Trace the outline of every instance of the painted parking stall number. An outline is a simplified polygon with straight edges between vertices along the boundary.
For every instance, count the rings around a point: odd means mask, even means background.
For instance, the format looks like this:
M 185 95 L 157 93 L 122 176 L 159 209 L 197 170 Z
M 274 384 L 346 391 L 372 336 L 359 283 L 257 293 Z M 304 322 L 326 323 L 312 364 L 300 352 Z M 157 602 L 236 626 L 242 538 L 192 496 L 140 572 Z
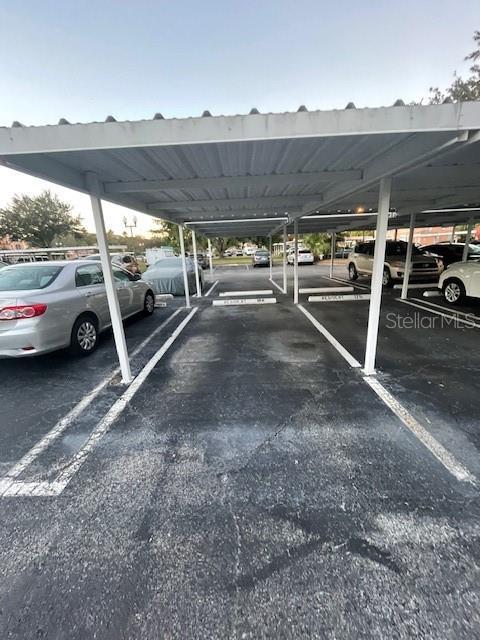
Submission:
M 249 305 L 272 304 L 277 302 L 276 298 L 239 298 L 235 299 L 213 300 L 212 303 L 213 306 L 226 306 Z
M 355 301 L 370 300 L 370 294 L 357 294 L 343 295 L 329 295 L 309 296 L 308 301 L 311 302 L 332 302 L 351 301 Z

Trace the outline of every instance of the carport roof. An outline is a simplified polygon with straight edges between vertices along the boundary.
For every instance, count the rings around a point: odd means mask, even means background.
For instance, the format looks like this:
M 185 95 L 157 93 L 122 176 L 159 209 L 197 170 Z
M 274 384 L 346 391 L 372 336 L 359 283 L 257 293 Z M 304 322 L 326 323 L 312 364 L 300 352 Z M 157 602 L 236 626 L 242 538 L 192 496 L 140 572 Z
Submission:
M 387 176 L 393 177 L 391 205 L 400 214 L 390 222 L 395 225 L 408 214 L 426 209 L 461 207 L 480 204 L 480 101 L 422 106 L 403 106 L 357 109 L 350 105 L 344 110 L 308 112 L 304 107 L 294 113 L 260 114 L 254 110 L 247 115 L 213 117 L 207 112 L 200 118 L 164 119 L 158 113 L 154 119 L 135 122 L 116 122 L 111 116 L 103 123 L 71 124 L 62 119 L 58 125 L 26 127 L 16 123 L 11 127 L 0 128 L 0 162 L 6 166 L 88 193 L 89 171 L 97 174 L 103 199 L 176 223 L 190 223 L 199 231 L 210 236 L 231 235 L 268 235 L 283 222 L 308 215 L 332 215 L 376 208 L 379 180 Z M 373 225 L 374 219 L 360 218 L 336 218 L 324 229 L 359 228 L 358 223 Z M 323 222 L 302 219 L 299 230 L 323 230 Z M 428 213 L 430 224 L 441 224 L 447 213 Z

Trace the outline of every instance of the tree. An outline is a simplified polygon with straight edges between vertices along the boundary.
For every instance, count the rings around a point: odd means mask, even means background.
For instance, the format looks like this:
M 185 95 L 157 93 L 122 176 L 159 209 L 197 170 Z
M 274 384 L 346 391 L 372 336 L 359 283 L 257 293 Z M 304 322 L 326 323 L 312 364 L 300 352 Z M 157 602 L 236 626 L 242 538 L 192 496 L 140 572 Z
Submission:
M 44 191 L 39 196 L 15 195 L 11 201 L 10 205 L 0 211 L 0 236 L 7 236 L 16 241 L 21 240 L 27 242 L 34 247 L 50 247 L 56 237 L 71 233 L 76 234 L 81 234 L 81 218 L 73 215 L 71 205 L 60 200 L 56 195 L 52 195 L 50 191 Z
M 469 69 L 471 76 L 465 80 L 454 71 L 454 79 L 450 87 L 443 91 L 436 87 L 430 87 L 430 104 L 438 104 L 443 102 L 448 98 L 454 101 L 471 101 L 480 100 L 480 31 L 474 31 L 473 39 L 476 45 L 476 49 L 464 58 L 465 61 L 471 61 L 472 65 Z

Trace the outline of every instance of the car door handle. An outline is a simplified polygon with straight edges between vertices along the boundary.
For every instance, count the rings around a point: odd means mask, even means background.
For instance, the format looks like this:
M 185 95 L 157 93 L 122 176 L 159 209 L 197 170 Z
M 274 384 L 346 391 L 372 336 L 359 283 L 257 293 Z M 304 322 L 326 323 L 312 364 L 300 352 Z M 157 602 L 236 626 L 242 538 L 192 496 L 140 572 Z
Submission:
M 95 292 L 89 291 L 87 292 L 85 292 L 84 296 L 87 297 L 93 297 L 95 294 Z

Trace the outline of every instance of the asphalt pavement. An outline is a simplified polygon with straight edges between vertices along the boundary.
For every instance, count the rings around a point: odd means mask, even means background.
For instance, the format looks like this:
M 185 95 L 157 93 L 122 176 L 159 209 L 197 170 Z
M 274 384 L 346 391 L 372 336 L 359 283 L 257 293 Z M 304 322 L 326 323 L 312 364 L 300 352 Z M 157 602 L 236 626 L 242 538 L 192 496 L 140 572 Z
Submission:
M 220 280 L 207 299 L 191 300 L 198 310 L 92 450 L 59 496 L 0 496 L 0 638 L 131 639 L 202 638 L 472 638 L 480 636 L 479 569 L 480 504 L 477 483 L 459 481 L 370 388 L 359 369 L 352 368 L 291 301 L 274 289 L 278 304 L 215 307 L 210 300 L 225 291 L 270 288 L 267 271 L 241 268 L 218 269 L 214 278 Z M 473 360 L 468 358 L 477 341 L 475 331 L 450 327 L 418 330 L 386 327 L 388 313 L 410 314 L 417 309 L 398 302 L 396 292 L 387 292 L 383 305 L 379 346 L 379 380 L 476 479 L 479 475 L 478 433 L 473 420 L 478 389 Z M 0 447 L 4 475 L 67 412 L 116 366 L 112 338 L 107 335 L 94 357 L 74 363 L 63 354 L 14 363 L 2 361 L 2 427 Z M 125 389 L 114 379 L 22 476 L 24 481 L 48 479 L 63 470 Z M 359 361 L 363 356 L 368 301 L 307 304 L 309 310 Z M 177 304 L 127 326 L 127 340 L 133 349 L 174 312 Z M 136 374 L 188 316 L 182 309 L 135 359 Z M 302 286 L 324 286 L 327 269 L 318 266 L 301 269 Z

